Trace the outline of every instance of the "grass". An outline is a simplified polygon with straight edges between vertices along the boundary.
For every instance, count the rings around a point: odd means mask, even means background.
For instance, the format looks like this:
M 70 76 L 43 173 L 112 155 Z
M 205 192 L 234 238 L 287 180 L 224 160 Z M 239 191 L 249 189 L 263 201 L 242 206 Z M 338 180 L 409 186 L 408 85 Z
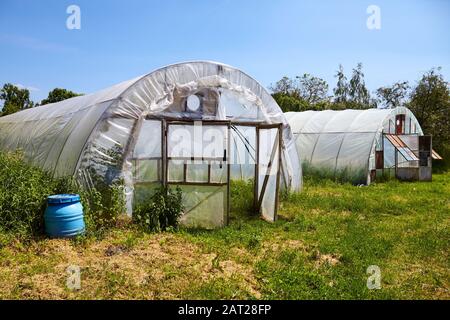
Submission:
M 251 211 L 251 184 L 237 183 L 232 186 L 232 218 L 229 226 L 215 231 L 185 230 L 155 234 L 145 234 L 126 220 L 120 222 L 118 227 L 105 233 L 99 238 L 88 237 L 75 240 L 63 240 L 36 238 L 25 243 L 8 233 L 0 233 L 0 298 L 29 299 L 220 299 L 450 299 L 449 247 L 450 242 L 450 173 L 434 175 L 432 183 L 423 182 L 409 183 L 389 181 L 365 187 L 356 187 L 350 184 L 340 184 L 327 180 L 306 180 L 303 193 L 285 195 L 281 204 L 279 221 L 268 223 L 255 216 L 242 213 Z M 66 288 L 67 267 L 73 264 L 81 266 L 81 290 L 73 291 Z M 372 264 L 381 268 L 381 290 L 369 290 L 366 285 L 368 276 L 365 271 Z

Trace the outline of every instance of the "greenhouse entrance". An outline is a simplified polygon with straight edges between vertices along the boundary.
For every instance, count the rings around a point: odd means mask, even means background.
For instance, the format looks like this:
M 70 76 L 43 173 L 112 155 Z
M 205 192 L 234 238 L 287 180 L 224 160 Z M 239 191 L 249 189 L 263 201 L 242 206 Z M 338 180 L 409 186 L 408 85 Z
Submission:
M 215 228 L 227 225 L 230 215 L 230 179 L 253 181 L 253 199 L 248 199 L 255 211 L 268 221 L 276 221 L 279 198 L 282 146 L 281 124 L 239 123 L 213 120 L 207 121 L 155 119 L 150 118 L 143 120 L 132 157 L 134 192 L 133 201 L 135 205 L 147 201 L 157 186 L 164 185 L 174 188 L 178 187 L 182 190 L 185 212 L 181 219 L 182 224 L 189 227 Z
M 229 159 L 230 151 L 230 122 L 214 121 L 166 121 L 165 148 L 165 183 L 170 186 L 178 187 L 182 190 L 185 211 L 181 221 L 185 226 L 212 228 L 225 225 L 228 221 L 230 208 L 230 163 Z

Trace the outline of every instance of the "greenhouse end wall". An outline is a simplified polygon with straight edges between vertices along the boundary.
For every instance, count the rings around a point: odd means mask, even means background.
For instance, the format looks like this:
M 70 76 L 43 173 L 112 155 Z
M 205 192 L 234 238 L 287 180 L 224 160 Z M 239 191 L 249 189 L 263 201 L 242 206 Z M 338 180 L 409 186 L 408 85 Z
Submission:
M 409 109 L 402 107 L 392 109 L 345 110 L 341 111 L 328 110 L 322 111 L 289 112 L 285 114 L 292 128 L 304 172 L 304 174 L 330 178 L 344 182 L 348 181 L 354 184 L 369 184 L 373 178 L 373 173 L 376 169 L 376 151 L 383 151 L 383 135 L 388 134 L 395 134 L 397 115 L 405 115 L 405 125 L 403 129 L 408 135 L 419 136 L 423 135 L 420 125 L 415 117 Z M 394 151 L 386 153 L 385 159 L 389 161 L 390 155 L 394 155 Z M 386 161 L 386 168 L 393 165 Z
M 263 124 L 281 124 L 282 147 L 280 155 L 283 187 L 293 190 L 300 190 L 302 182 L 299 161 L 291 129 L 283 113 L 271 96 L 260 84 L 246 74 L 232 67 L 218 63 L 201 61 L 171 65 L 95 93 L 70 99 L 57 103 L 37 107 L 0 118 L 0 149 L 12 151 L 22 149 L 28 161 L 51 172 L 56 177 L 75 175 L 87 188 L 94 187 L 98 178 L 109 184 L 122 178 L 125 182 L 128 211 L 132 212 L 135 193 L 137 189 L 135 151 L 141 147 L 139 140 L 146 121 L 150 119 L 189 121 L 227 121 L 235 125 L 250 123 L 256 126 Z M 199 111 L 186 109 L 187 99 L 192 96 L 197 96 L 203 102 Z M 148 131 L 147 141 L 154 148 L 163 147 L 164 141 Z M 164 176 L 154 177 L 141 176 L 149 181 L 138 182 L 160 183 Z M 244 176 L 249 176 L 240 168 L 236 169 Z M 137 171 L 144 169 L 141 164 Z M 163 157 L 164 153 L 157 155 Z

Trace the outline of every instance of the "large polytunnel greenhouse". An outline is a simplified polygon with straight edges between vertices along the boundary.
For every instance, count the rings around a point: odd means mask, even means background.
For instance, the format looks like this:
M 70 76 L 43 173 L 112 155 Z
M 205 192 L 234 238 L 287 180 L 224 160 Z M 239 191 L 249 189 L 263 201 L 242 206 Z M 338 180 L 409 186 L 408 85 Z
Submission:
M 99 92 L 29 109 L 0 118 L 0 149 L 10 151 L 22 149 L 26 160 L 52 173 L 55 177 L 74 176 L 87 188 L 92 188 L 100 180 L 104 183 L 110 184 L 119 179 L 124 181 L 127 210 L 131 215 L 135 205 L 146 200 L 155 188 L 162 185 L 179 186 L 182 191 L 185 210 L 181 222 L 188 226 L 212 228 L 227 224 L 230 208 L 230 179 L 247 179 L 253 181 L 254 193 L 253 204 L 264 219 L 271 221 L 276 219 L 279 191 L 282 187 L 298 191 L 301 187 L 301 168 L 292 133 L 284 114 L 268 92 L 256 81 L 246 74 L 230 66 L 212 62 L 191 62 L 168 66 L 145 75 L 116 85 Z
M 432 141 L 430 136 L 425 136 L 416 118 L 410 110 L 404 107 L 400 107 L 392 109 L 346 110 L 338 111 L 329 110 L 321 111 L 289 112 L 285 114 L 292 129 L 304 172 L 308 173 L 337 178 L 357 184 L 369 184 L 377 178 L 385 176 L 394 176 L 403 180 L 431 180 L 431 158 L 440 159 L 439 155 L 432 150 Z

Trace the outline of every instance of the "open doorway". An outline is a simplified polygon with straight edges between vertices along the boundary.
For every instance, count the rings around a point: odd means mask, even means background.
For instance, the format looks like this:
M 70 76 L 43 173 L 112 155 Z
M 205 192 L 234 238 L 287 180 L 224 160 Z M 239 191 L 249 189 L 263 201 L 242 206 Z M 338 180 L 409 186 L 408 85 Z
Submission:
M 170 187 L 179 187 L 182 192 L 185 211 L 181 219 L 182 224 L 189 227 L 199 227 L 209 229 L 220 227 L 229 223 L 232 200 L 230 193 L 231 181 L 242 181 L 251 185 L 251 196 L 244 198 L 251 207 L 253 213 L 258 214 L 267 221 L 275 221 L 278 215 L 281 163 L 281 124 L 235 123 L 228 121 L 204 121 L 165 119 L 147 119 L 142 122 L 139 136 L 132 159 L 134 188 L 133 205 L 147 200 L 157 186 L 166 185 Z

